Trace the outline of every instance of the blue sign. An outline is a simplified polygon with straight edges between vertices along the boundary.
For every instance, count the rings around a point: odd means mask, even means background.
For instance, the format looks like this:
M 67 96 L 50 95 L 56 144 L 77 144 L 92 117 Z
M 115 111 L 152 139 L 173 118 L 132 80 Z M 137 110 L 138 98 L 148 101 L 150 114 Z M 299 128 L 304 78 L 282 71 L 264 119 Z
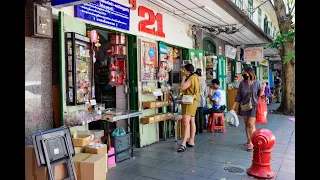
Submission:
M 121 29 L 125 30 L 129 30 L 130 24 L 130 8 L 110 0 L 101 0 L 99 1 L 91 2 L 83 4 L 77 5 L 74 8 L 74 16 L 80 18 L 91 21 L 103 24 Z
M 164 44 L 159 44 L 159 50 L 160 54 L 167 54 L 168 52 L 167 46 Z
M 154 49 L 150 47 L 149 52 L 148 52 L 150 57 L 153 58 L 155 54 L 155 50 Z
M 73 5 L 85 3 L 95 1 L 97 0 L 90 0 L 92 1 L 88 0 L 52 0 L 51 3 L 52 6 L 59 7 L 73 6 Z

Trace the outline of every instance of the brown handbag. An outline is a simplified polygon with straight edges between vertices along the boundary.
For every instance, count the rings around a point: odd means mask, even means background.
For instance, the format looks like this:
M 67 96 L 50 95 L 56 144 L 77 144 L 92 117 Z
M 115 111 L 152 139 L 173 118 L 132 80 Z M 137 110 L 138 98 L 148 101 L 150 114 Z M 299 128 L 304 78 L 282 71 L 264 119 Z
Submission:
M 250 88 L 250 84 L 249 87 L 249 91 L 250 89 L 249 96 L 249 102 L 245 104 L 242 104 L 241 102 L 240 107 L 241 111 L 248 111 L 252 109 L 253 108 L 252 103 L 252 93 Z

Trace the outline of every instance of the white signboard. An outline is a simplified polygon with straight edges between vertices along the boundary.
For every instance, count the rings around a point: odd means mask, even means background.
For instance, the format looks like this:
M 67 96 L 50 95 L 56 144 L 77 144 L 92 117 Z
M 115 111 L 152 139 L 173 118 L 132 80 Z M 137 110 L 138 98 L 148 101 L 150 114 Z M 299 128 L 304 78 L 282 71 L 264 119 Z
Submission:
M 235 59 L 237 51 L 237 49 L 229 45 L 225 45 L 225 56 L 232 59 Z
M 243 58 L 244 56 L 244 61 L 250 62 L 255 61 L 262 61 L 264 58 L 263 51 L 263 47 L 251 47 L 244 49 L 244 53 Z

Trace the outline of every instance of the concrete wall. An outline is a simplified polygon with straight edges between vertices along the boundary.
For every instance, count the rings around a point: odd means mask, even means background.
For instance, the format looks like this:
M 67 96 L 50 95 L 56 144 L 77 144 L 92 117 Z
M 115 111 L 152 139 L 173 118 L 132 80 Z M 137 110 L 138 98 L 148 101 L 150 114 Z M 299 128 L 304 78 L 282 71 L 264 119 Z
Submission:
M 52 39 L 43 39 L 37 38 L 25 37 L 25 145 L 31 145 L 32 141 L 31 136 L 35 133 L 53 128 L 53 120 L 52 97 Z

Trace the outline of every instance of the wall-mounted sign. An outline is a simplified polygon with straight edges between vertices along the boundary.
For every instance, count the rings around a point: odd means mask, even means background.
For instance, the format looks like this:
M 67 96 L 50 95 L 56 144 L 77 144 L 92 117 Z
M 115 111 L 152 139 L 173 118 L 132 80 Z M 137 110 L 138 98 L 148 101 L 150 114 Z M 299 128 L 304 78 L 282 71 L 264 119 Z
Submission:
M 59 7 L 64 7 L 71 6 L 75 5 L 89 2 L 95 1 L 97 0 L 52 0 L 51 3 L 52 6 Z
M 268 60 L 264 59 L 259 63 L 259 65 L 268 66 L 267 61 Z
M 80 18 L 91 21 L 103 24 L 121 29 L 125 30 L 129 30 L 130 24 L 130 8 L 121 4 L 114 2 L 110 0 L 103 0 L 99 1 L 91 2 L 74 6 L 74 16 Z
M 161 43 L 159 45 L 159 50 L 160 54 L 168 54 L 168 49 L 166 45 Z
M 229 45 L 225 45 L 225 56 L 232 59 L 235 59 L 237 51 L 237 49 Z
M 263 52 L 263 47 L 252 47 L 244 49 L 244 61 L 250 62 L 255 61 L 262 61 L 264 59 Z
M 219 46 L 219 54 L 221 57 L 222 53 L 222 48 L 223 47 Z
M 145 19 L 140 21 L 138 26 L 138 30 L 146 33 L 161 37 L 165 37 L 165 33 L 163 31 L 163 17 L 161 13 L 159 13 L 155 14 L 154 11 L 144 6 L 140 6 L 138 9 L 138 16 L 140 17 L 147 18 Z M 152 28 L 146 26 L 154 25 L 155 23 L 157 24 L 157 28 Z

